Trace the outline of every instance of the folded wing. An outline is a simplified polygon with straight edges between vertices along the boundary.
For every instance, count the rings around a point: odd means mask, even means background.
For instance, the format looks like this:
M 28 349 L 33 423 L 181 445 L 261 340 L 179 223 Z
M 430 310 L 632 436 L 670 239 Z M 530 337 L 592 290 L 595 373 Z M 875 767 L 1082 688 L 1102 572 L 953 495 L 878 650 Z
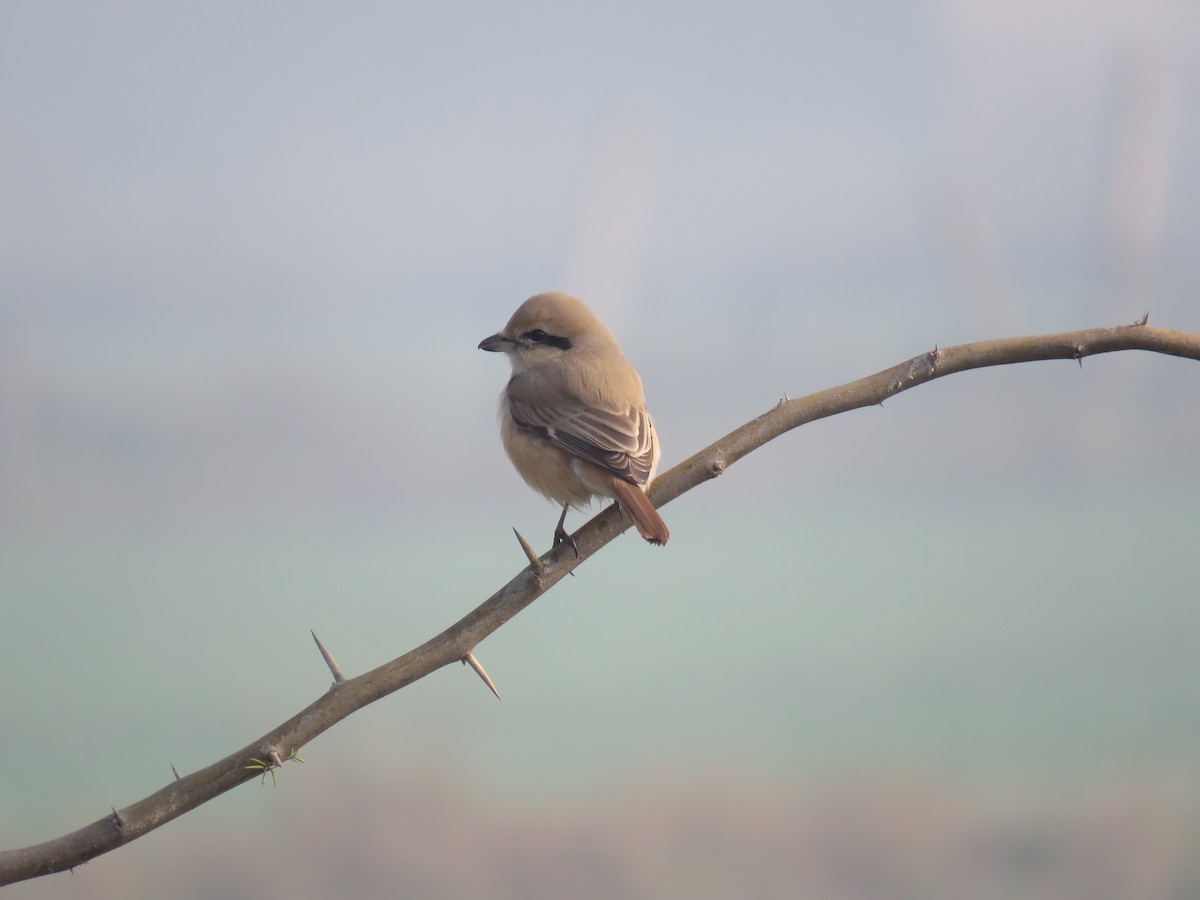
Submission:
M 643 486 L 648 480 L 654 459 L 653 422 L 644 408 L 608 409 L 590 407 L 575 399 L 558 395 L 551 404 L 538 404 L 522 398 L 518 391 L 509 390 L 509 409 L 514 422 L 521 428 L 537 434 L 576 456 L 598 465 L 624 479 Z

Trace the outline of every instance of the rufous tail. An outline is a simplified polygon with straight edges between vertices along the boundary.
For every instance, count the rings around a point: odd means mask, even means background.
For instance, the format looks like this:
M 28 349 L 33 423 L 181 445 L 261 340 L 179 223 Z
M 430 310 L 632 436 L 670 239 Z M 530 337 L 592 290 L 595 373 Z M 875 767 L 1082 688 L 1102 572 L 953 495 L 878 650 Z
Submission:
M 613 483 L 613 491 L 621 507 L 629 516 L 641 536 L 650 543 L 656 545 L 665 545 L 669 537 L 669 531 L 665 523 L 639 486 L 615 477 Z

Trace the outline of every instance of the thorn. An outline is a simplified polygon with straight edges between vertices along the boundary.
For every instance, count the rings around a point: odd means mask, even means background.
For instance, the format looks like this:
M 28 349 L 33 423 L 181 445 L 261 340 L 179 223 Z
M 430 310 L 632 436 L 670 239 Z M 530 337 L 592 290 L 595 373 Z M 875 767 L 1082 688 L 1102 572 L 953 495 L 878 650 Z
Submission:
M 242 768 L 262 774 L 261 783 L 265 783 L 266 774 L 271 774 L 273 786 L 277 786 L 277 770 L 281 768 L 284 762 L 278 746 L 272 746 L 265 748 L 265 759 L 251 757 L 248 764 Z M 298 749 L 294 748 L 288 754 L 287 759 L 304 763 L 303 759 L 299 757 Z
M 528 542 L 523 537 L 514 526 L 513 531 L 534 572 L 541 572 L 543 566 L 542 562 Z
M 1133 324 L 1140 326 L 1145 326 L 1148 322 L 1149 314 L 1148 309 L 1139 320 Z
M 180 781 L 181 777 L 178 771 L 175 766 L 171 763 L 171 769 L 174 775 L 175 781 Z
M 484 668 L 471 651 L 470 650 L 462 660 L 463 664 L 469 664 L 495 696 L 497 699 L 501 699 L 497 689 Z
M 315 632 L 310 629 L 310 633 L 333 676 L 335 684 L 342 684 L 345 680 L 344 676 L 338 665 L 320 639 L 316 636 Z
M 1085 354 L 1085 348 L 1082 344 L 1077 344 L 1074 349 L 1075 353 L 1075 358 L 1080 368 L 1082 369 L 1082 361 Z
M 122 832 L 126 829 L 126 823 L 123 817 L 114 807 L 110 807 L 115 825 L 118 830 Z

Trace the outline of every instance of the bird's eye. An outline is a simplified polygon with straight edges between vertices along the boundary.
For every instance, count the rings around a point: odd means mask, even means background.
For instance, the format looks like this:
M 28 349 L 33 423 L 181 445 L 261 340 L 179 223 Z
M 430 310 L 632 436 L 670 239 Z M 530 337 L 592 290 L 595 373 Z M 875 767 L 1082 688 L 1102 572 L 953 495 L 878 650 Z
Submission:
M 529 344 L 534 344 L 552 347 L 562 351 L 568 351 L 572 346 L 572 341 L 568 338 L 551 334 L 540 328 L 536 328 L 522 333 L 520 339 Z

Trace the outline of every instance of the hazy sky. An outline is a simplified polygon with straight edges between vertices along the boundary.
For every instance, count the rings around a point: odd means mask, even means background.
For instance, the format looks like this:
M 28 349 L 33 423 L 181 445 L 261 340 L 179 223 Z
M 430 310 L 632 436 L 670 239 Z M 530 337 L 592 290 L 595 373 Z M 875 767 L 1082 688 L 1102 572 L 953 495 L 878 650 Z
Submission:
M 490 417 L 504 364 L 473 349 L 528 294 L 556 287 L 584 296 L 608 320 L 643 373 L 671 464 L 781 396 L 821 388 L 889 365 L 938 343 L 1131 321 L 1148 308 L 1158 325 L 1198 328 L 1200 159 L 1200 23 L 1193 3 L 978 2 L 913 4 L 353 4 L 347 5 L 6 3 L 0 11 L 0 368 L 4 522 L 185 516 L 206 505 L 304 506 L 319 518 L 331 504 L 426 502 L 427 470 L 450 458 L 470 461 L 469 494 L 504 472 Z M 1169 424 L 1180 409 L 1162 397 L 1175 369 L 1097 415 L 1160 431 L 1177 452 L 1181 436 L 1135 409 L 1152 405 Z M 1083 411 L 1068 423 L 1070 456 L 1097 445 Z M 1166 371 L 1137 361 L 1118 376 L 1128 386 Z M 1062 418 L 1054 410 L 1013 419 L 1012 430 Z M 412 439 L 414 421 L 445 436 L 436 446 Z M 822 464 L 862 466 L 843 446 Z

